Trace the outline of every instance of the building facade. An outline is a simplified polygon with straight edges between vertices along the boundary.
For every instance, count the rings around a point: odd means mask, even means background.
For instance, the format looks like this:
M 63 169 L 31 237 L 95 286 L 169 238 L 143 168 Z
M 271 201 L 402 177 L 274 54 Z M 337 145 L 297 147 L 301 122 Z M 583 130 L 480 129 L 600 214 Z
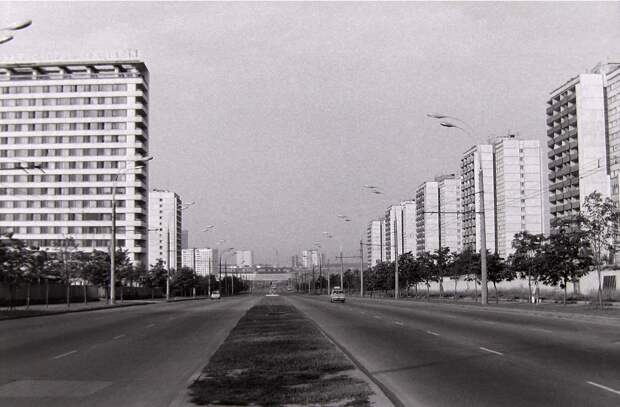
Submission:
M 148 259 L 151 266 L 157 263 L 160 258 L 167 269 L 169 264 L 172 269 L 179 270 L 182 265 L 182 202 L 180 198 L 176 193 L 166 190 L 154 189 L 149 192 L 149 214 L 148 218 L 149 230 L 148 229 L 149 239 L 148 244 L 149 250 Z
M 383 242 L 383 220 L 373 220 L 368 224 L 367 231 L 367 264 L 369 268 L 373 267 L 379 263 L 384 261 L 383 253 L 384 253 L 382 242 Z
M 189 249 L 182 249 L 182 267 L 187 267 L 193 269 L 197 275 L 205 277 L 206 276 L 213 275 L 217 276 L 218 258 L 218 253 L 217 249 L 207 248 L 193 248 Z
M 402 202 L 401 203 L 402 210 L 403 238 L 403 249 L 402 253 L 406 253 L 410 252 L 414 257 L 417 252 L 417 229 L 416 208 L 416 204 L 415 200 L 407 200 Z
M 110 250 L 112 230 L 112 202 L 114 191 L 117 205 L 116 228 L 117 247 L 127 250 L 131 261 L 137 266 L 147 264 L 148 164 L 141 161 L 148 156 L 148 70 L 142 61 L 130 55 L 127 59 L 9 63 L 0 64 L 0 169 L 0 233 L 11 233 L 29 245 L 54 250 L 70 239 L 79 250 Z M 35 169 L 24 171 L 22 167 L 39 167 L 42 171 Z
M 236 252 L 236 265 L 239 267 L 251 267 L 254 265 L 253 260 L 253 252 L 250 250 L 239 250 L 237 251 Z
M 460 203 L 461 187 L 460 179 L 453 174 L 441 176 L 436 178 L 438 192 L 439 210 L 438 218 L 439 228 L 439 245 L 443 248 L 449 248 L 451 252 L 460 252 L 462 249 L 462 236 L 461 201 Z
M 385 259 L 388 263 L 396 260 L 396 249 L 399 255 L 403 253 L 403 245 L 404 241 L 403 236 L 402 206 L 399 204 L 389 206 L 385 214 L 384 227 L 385 255 Z
M 525 231 L 534 234 L 540 234 L 544 232 L 544 209 L 543 205 L 542 166 L 540 152 L 540 142 L 536 140 L 521 140 L 512 135 L 496 140 L 494 147 L 495 162 L 496 220 L 497 253 L 505 259 L 514 252 L 512 245 L 515 234 Z
M 492 253 L 496 252 L 495 225 L 495 210 L 494 165 L 493 146 L 489 144 L 474 145 L 464 153 L 461 160 L 461 192 L 462 244 L 463 250 L 468 249 L 479 252 L 481 243 L 480 238 L 481 232 L 480 209 L 481 185 L 483 188 L 485 215 L 486 245 L 488 250 Z M 480 174 L 482 168 L 482 185 Z
M 427 252 L 431 253 L 439 248 L 439 202 L 438 183 L 435 181 L 426 181 L 416 188 L 416 233 L 417 253 Z

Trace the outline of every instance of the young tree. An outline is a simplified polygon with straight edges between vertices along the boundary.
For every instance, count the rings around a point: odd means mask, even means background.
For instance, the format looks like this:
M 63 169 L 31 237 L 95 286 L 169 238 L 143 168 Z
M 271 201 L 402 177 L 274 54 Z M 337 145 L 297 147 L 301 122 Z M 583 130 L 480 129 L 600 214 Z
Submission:
M 448 271 L 454 261 L 452 254 L 450 251 L 449 247 L 444 247 L 439 249 L 435 250 L 431 256 L 435 264 L 435 277 L 439 284 L 440 297 L 443 297 L 443 278 L 448 275 Z
M 493 284 L 496 300 L 497 304 L 499 300 L 497 288 L 497 283 L 504 281 L 511 281 L 515 278 L 515 273 L 510 268 L 506 266 L 502 258 L 496 253 L 487 253 L 487 275 L 488 281 L 492 282 Z
M 604 260 L 605 252 L 613 252 L 618 220 L 618 213 L 614 202 L 609 198 L 603 199 L 601 193 L 595 191 L 586 197 L 582 207 L 581 216 L 581 228 L 592 249 L 594 264 L 597 270 L 598 284 L 598 304 L 602 310 L 603 304 L 601 266 Z
M 9 293 L 9 308 L 12 309 L 16 289 L 21 282 L 27 269 L 24 265 L 26 254 L 26 248 L 23 241 L 13 238 L 12 234 L 3 235 L 0 245 L 0 277 L 3 283 L 7 286 Z
M 454 298 L 457 299 L 457 284 L 460 277 L 464 275 L 466 276 L 470 275 L 475 272 L 476 267 L 480 268 L 476 258 L 476 254 L 469 248 L 467 248 L 461 252 L 457 254 L 453 254 L 454 259 L 452 263 L 450 268 L 451 272 L 451 277 L 454 281 Z
M 149 287 L 151 290 L 151 297 L 154 298 L 154 292 L 155 288 L 159 288 L 164 289 L 165 287 L 167 275 L 167 270 L 162 259 L 158 259 L 154 265 L 152 265 L 147 274 L 143 278 L 141 282 L 143 285 Z M 213 283 L 216 277 L 212 276 L 211 285 L 212 291 L 215 285 Z
M 516 233 L 512 245 L 515 250 L 513 254 L 509 257 L 509 263 L 512 270 L 522 278 L 527 278 L 529 291 L 529 300 L 531 303 L 533 298 L 532 283 L 534 282 L 536 286 L 536 303 L 538 299 L 539 292 L 538 285 L 540 275 L 543 270 L 543 262 L 541 257 L 542 245 L 545 237 L 541 234 L 532 234 L 526 231 Z
M 589 244 L 585 237 L 584 232 L 579 229 L 569 230 L 561 227 L 558 231 L 550 236 L 547 243 L 544 247 L 544 251 L 547 259 L 547 270 L 543 277 L 544 283 L 550 285 L 559 285 L 563 290 L 563 304 L 566 305 L 567 291 L 567 287 L 569 282 L 575 283 L 584 275 L 588 273 L 588 268 L 591 263 L 591 257 L 589 254 Z
M 409 295 L 409 288 L 412 284 L 415 288 L 417 297 L 417 285 L 422 281 L 420 276 L 419 269 L 416 259 L 410 251 L 400 256 L 399 261 L 399 279 L 403 281 L 405 286 L 407 289 L 407 295 Z
M 425 283 L 427 290 L 427 300 L 431 299 L 430 298 L 430 288 L 431 282 L 436 281 L 436 265 L 432 255 L 428 252 L 422 252 L 417 255 L 416 260 L 421 280 Z

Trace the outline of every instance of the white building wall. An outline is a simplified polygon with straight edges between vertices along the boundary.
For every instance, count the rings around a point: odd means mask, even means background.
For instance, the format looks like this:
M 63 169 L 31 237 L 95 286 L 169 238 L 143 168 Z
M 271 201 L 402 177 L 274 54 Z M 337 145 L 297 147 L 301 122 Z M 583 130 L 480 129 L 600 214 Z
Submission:
M 442 248 L 449 247 L 451 252 L 461 252 L 461 241 L 460 237 L 461 229 L 461 218 L 459 213 L 461 209 L 460 198 L 460 180 L 456 178 L 446 178 L 438 182 L 439 194 L 439 210 L 440 214 L 439 219 L 440 224 L 441 240 L 440 244 Z
M 439 206 L 438 183 L 434 181 L 427 181 L 420 185 L 416 191 L 416 245 L 418 254 L 425 251 L 431 253 L 439 248 Z
M 415 200 L 401 201 L 403 225 L 403 236 L 404 242 L 402 250 L 402 253 L 406 253 L 411 252 L 415 256 L 417 252 L 417 243 L 416 237 L 417 233 L 416 218 L 416 205 Z
M 368 267 L 373 267 L 377 264 L 383 261 L 382 244 L 382 220 L 374 220 L 369 223 L 367 230 L 367 263 Z
M 190 249 L 182 249 L 182 267 L 187 267 L 191 268 L 200 276 L 217 275 L 217 268 L 219 267 L 218 258 L 218 253 L 217 249 L 205 248 L 194 248 Z
M 253 252 L 250 250 L 239 250 L 237 251 L 236 252 L 236 265 L 239 267 L 251 267 L 254 265 L 253 260 Z
M 150 266 L 154 265 L 158 259 L 162 259 L 166 268 L 168 267 L 168 260 L 170 258 L 171 268 L 179 270 L 182 265 L 182 256 L 181 252 L 182 240 L 182 221 L 181 200 L 177 194 L 173 192 L 164 190 L 153 190 L 149 192 L 149 215 L 148 219 L 149 225 L 149 249 L 148 262 Z

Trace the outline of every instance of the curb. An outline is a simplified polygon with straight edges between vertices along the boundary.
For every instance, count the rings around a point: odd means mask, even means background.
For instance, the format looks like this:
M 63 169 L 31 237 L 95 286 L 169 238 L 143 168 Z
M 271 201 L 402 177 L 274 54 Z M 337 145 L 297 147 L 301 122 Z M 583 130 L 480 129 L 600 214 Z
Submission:
M 297 307 L 294 307 L 303 315 L 333 344 L 354 364 L 374 392 L 377 399 L 375 405 L 378 407 L 406 407 L 392 391 L 387 388 L 382 382 L 375 377 L 345 348 L 340 344 L 330 335 L 324 330 L 311 318 L 304 312 Z

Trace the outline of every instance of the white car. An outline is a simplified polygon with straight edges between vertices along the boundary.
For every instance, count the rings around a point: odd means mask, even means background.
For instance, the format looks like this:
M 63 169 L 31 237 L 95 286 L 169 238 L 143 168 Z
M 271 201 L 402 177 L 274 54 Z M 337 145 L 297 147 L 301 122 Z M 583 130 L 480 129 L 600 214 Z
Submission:
M 343 291 L 340 287 L 334 287 L 334 288 L 331 293 L 330 298 L 330 302 L 334 303 L 335 302 L 345 302 L 345 295 Z
M 211 294 L 210 298 L 213 299 L 219 299 L 217 300 L 221 299 L 221 296 L 219 291 L 213 291 Z

